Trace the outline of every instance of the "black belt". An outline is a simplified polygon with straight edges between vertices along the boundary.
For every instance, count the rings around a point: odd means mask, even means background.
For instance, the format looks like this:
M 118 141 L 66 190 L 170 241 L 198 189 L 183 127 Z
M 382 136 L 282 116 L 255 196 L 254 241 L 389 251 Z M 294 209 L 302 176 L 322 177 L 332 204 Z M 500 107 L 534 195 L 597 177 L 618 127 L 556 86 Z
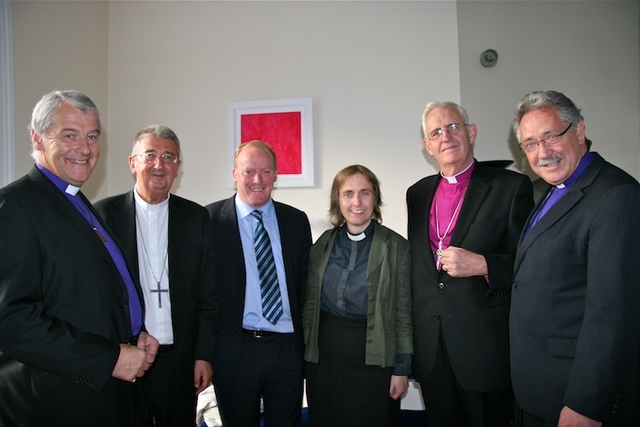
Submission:
M 167 345 L 160 345 L 158 350 L 158 354 L 160 354 L 173 350 L 174 346 L 174 344 L 171 344 Z
M 244 329 L 243 327 L 242 332 L 246 334 L 251 335 L 256 338 L 261 338 L 277 334 L 276 332 L 267 331 L 261 330 L 254 330 Z

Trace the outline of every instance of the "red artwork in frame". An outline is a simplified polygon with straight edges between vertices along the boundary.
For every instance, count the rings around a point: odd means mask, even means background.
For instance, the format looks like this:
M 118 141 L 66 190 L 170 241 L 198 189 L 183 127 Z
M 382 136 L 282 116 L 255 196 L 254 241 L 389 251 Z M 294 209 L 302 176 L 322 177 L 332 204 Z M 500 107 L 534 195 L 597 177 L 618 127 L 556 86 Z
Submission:
M 297 111 L 295 112 L 265 113 L 259 114 L 247 114 L 241 116 L 241 141 L 244 143 L 253 140 L 261 140 L 268 143 L 277 153 L 278 173 L 289 175 L 302 173 L 302 146 L 301 123 L 301 113 Z
M 276 151 L 278 166 L 278 178 L 275 186 L 282 187 L 310 187 L 314 186 L 313 157 L 313 135 L 312 102 L 311 98 L 301 98 L 264 101 L 254 101 L 230 103 L 228 128 L 229 134 L 229 169 L 233 169 L 233 157 L 236 147 L 241 144 L 253 140 L 261 140 L 266 142 Z M 230 187 L 235 185 L 230 178 Z

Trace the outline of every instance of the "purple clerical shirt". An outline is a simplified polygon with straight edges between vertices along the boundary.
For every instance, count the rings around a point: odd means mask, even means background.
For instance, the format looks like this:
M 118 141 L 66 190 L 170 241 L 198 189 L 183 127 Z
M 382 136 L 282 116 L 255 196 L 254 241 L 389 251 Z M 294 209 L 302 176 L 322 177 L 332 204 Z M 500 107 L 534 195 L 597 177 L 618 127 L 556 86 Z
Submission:
M 80 188 L 71 186 L 40 164 L 36 163 L 36 167 L 60 190 L 100 236 L 104 236 L 103 241 L 121 276 L 125 285 L 128 295 L 132 336 L 138 336 L 142 325 L 142 306 L 133 281 L 120 248 L 106 230 L 99 219 L 92 212 L 81 197 L 77 196 Z
M 570 189 L 584 171 L 589 166 L 593 159 L 593 154 L 588 150 L 581 159 L 577 168 L 566 181 L 551 188 L 551 189 L 547 196 L 533 216 L 526 230 L 525 235 L 529 233 L 529 232 L 546 213 L 563 197 L 567 194 Z

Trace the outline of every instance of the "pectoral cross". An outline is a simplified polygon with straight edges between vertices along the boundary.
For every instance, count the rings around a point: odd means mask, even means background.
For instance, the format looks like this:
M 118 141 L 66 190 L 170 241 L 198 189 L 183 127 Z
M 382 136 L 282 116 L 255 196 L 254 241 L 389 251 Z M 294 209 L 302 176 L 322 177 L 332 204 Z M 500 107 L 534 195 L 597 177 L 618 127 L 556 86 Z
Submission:
M 441 262 L 443 250 L 443 239 L 439 239 L 438 248 L 434 253 L 436 254 L 437 258 L 436 267 L 439 269 Z
M 97 227 L 93 227 L 93 229 L 94 231 L 103 243 L 106 243 L 107 240 L 105 236 L 101 234 Z
M 169 291 L 169 289 L 163 289 L 162 290 L 160 281 L 156 281 L 158 289 L 151 289 L 150 291 L 153 293 L 158 293 L 158 304 L 159 302 L 158 308 L 162 308 L 162 294 L 163 292 L 168 293 Z

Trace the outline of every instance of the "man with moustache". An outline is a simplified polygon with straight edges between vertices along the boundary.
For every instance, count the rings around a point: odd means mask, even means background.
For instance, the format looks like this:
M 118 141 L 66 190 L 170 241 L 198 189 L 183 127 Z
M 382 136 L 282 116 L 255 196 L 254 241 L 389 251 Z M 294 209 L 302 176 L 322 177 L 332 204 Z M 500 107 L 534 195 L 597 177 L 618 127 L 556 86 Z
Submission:
M 131 276 L 120 248 L 80 188 L 89 178 L 99 158 L 101 127 L 97 107 L 86 95 L 75 91 L 57 91 L 44 95 L 34 108 L 30 125 L 32 156 L 36 163 L 28 174 L 0 190 L 0 396 L 0 426 L 135 426 L 136 395 L 133 383 L 148 370 L 158 350 L 158 341 L 143 330 L 141 291 Z
M 160 341 L 159 353 L 153 366 L 142 381 L 148 413 L 141 425 L 159 427 L 191 427 L 195 424 L 196 396 L 209 385 L 211 380 L 215 333 L 217 326 L 215 272 L 212 230 L 206 209 L 195 203 L 169 193 L 181 165 L 179 139 L 171 129 L 162 125 L 150 125 L 136 134 L 129 162 L 130 169 L 137 180 L 134 189 L 126 193 L 108 198 L 96 203 L 96 208 L 116 234 L 135 275 L 139 277 L 144 296 L 146 328 Z
M 513 399 L 509 370 L 508 322 L 512 269 L 517 241 L 527 216 L 533 204 L 531 182 L 525 175 L 484 165 L 474 160 L 473 147 L 477 134 L 477 126 L 469 122 L 466 110 L 452 102 L 430 102 L 423 113 L 424 149 L 438 161 L 440 173 L 420 180 L 407 190 L 408 222 L 408 237 L 411 244 L 414 346 L 414 376 L 421 386 L 429 426 L 510 426 Z
M 276 154 L 264 141 L 251 141 L 240 145 L 236 150 L 232 179 L 237 183 L 237 193 L 232 197 L 207 206 L 214 228 L 217 274 L 220 291 L 220 312 L 218 340 L 216 346 L 213 381 L 223 424 L 235 427 L 258 426 L 260 414 L 260 398 L 264 400 L 264 419 L 266 427 L 291 427 L 300 425 L 303 382 L 303 333 L 301 325 L 302 294 L 306 279 L 308 255 L 312 241 L 309 222 L 306 214 L 292 207 L 272 200 L 271 195 L 277 176 Z
M 513 129 L 532 169 L 550 186 L 531 214 L 519 243 L 515 261 L 510 318 L 511 367 L 515 396 L 523 409 L 524 427 L 553 426 L 640 426 L 640 269 L 640 186 L 636 180 L 589 149 L 582 115 L 573 102 L 560 92 L 539 91 L 526 94 L 517 107 L 513 122 Z

